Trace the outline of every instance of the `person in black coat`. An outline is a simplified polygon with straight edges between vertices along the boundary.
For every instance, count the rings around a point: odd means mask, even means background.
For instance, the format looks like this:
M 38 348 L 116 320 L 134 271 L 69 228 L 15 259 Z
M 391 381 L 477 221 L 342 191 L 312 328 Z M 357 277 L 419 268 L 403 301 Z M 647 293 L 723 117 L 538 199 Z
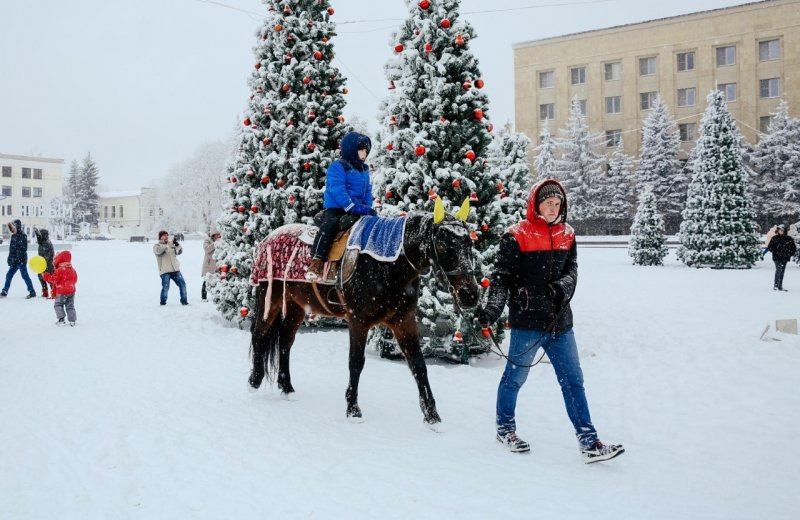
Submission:
M 9 246 L 9 252 L 7 262 L 9 269 L 7 273 L 4 286 L 0 293 L 0 297 L 6 297 L 14 274 L 19 271 L 27 287 L 29 293 L 27 298 L 35 298 L 36 294 L 26 268 L 28 239 L 20 220 L 18 219 L 8 223 L 8 228 L 12 235 Z
M 44 272 L 37 275 L 42 287 L 42 297 L 46 298 L 50 297 L 55 298 L 55 291 L 48 292 L 48 285 L 43 276 L 44 273 L 46 273 L 54 274 L 54 266 L 53 262 L 54 256 L 54 248 L 52 243 L 49 238 L 49 231 L 46 229 L 38 229 L 34 227 L 34 233 L 36 237 L 38 245 L 38 255 L 44 258 L 47 264 Z
M 771 253 L 776 268 L 775 273 L 773 290 L 780 291 L 787 291 L 783 287 L 783 281 L 786 265 L 795 253 L 797 249 L 794 239 L 786 234 L 786 227 L 782 224 L 777 226 L 776 234 L 772 238 L 769 243 L 767 248 Z

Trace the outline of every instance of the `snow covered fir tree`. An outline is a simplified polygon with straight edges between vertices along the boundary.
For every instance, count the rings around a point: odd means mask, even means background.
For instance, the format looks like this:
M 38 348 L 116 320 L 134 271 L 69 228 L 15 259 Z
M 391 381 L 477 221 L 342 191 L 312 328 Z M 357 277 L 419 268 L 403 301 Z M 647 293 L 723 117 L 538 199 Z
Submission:
M 548 121 L 546 121 L 540 133 L 540 144 L 534 149 L 535 157 L 533 164 L 536 175 L 537 181 L 554 178 L 554 172 L 556 164 L 556 158 L 555 158 L 557 147 L 548 128 Z
M 601 210 L 605 223 L 605 234 L 625 234 L 630 227 L 635 200 L 636 185 L 633 173 L 633 159 L 624 152 L 624 142 L 620 138 L 609 161 L 606 173 L 600 176 L 599 199 L 602 205 Z
M 664 257 L 668 254 L 664 232 L 664 221 L 657 209 L 656 199 L 651 187 L 647 186 L 641 192 L 638 209 L 630 230 L 629 255 L 633 260 L 633 264 L 647 266 L 662 265 Z
M 723 268 L 751 268 L 760 257 L 758 239 L 755 229 L 755 218 L 743 168 L 741 138 L 727 107 L 723 92 L 714 90 L 707 97 L 708 105 L 703 116 L 698 140 L 693 154 L 692 177 L 689 187 L 679 235 L 681 244 L 676 255 L 688 266 Z
M 667 232 L 674 233 L 678 229 L 685 200 L 686 184 L 681 165 L 677 158 L 679 152 L 680 140 L 677 126 L 661 97 L 657 96 L 649 114 L 643 123 L 641 148 L 636 177 L 640 185 L 651 186 L 658 202 L 659 209 L 664 216 Z
M 514 195 L 500 199 L 500 207 L 504 214 L 508 215 L 508 221 L 513 222 L 526 218 L 527 212 L 527 197 L 533 184 L 533 178 L 528 161 L 528 151 L 531 141 L 524 133 L 514 132 L 509 128 L 504 127 L 497 134 L 489 148 L 489 167 L 498 174 L 503 181 L 507 192 Z
M 756 203 L 757 217 L 763 231 L 778 223 L 790 224 L 800 220 L 800 119 L 790 117 L 788 104 L 782 100 L 771 120 L 767 133 L 763 134 L 749 156 L 754 175 L 751 182 L 751 187 Z
M 73 232 L 79 232 L 81 223 L 97 225 L 99 215 L 99 199 L 97 191 L 97 187 L 99 180 L 99 170 L 89 152 L 80 164 L 74 160 L 71 164 L 65 188 L 65 197 L 67 204 L 71 204 L 72 210 L 71 227 Z
M 504 213 L 499 201 L 511 195 L 497 173 L 488 166 L 488 151 L 493 127 L 488 118 L 488 101 L 478 63 L 470 49 L 475 32 L 471 25 L 460 17 L 460 0 L 407 0 L 408 16 L 393 37 L 393 57 L 385 67 L 390 94 L 381 104 L 378 154 L 375 160 L 379 168 L 374 177 L 374 190 L 384 216 L 400 214 L 416 210 L 432 211 L 434 199 L 439 196 L 451 213 L 469 198 L 472 209 L 468 222 L 475 245 L 477 278 L 489 276 L 501 235 L 510 224 L 511 217 Z M 453 308 L 451 295 L 430 276 L 421 281 L 419 304 L 419 321 L 426 353 L 454 357 L 465 361 L 471 351 L 481 349 L 472 326 L 472 316 L 459 316 Z M 393 343 L 382 330 L 371 335 L 370 343 L 384 355 L 395 354 Z
M 334 159 L 340 141 L 346 130 L 342 110 L 345 104 L 345 80 L 333 64 L 334 10 L 327 0 L 266 1 L 268 11 L 263 24 L 257 31 L 254 68 L 248 80 L 250 95 L 240 129 L 238 151 L 228 166 L 227 209 L 218 222 L 222 237 L 214 252 L 221 273 L 207 276 L 209 291 L 219 311 L 228 319 L 241 323 L 253 307 L 253 292 L 249 282 L 254 247 L 273 230 L 286 223 L 307 222 L 321 209 L 326 169 Z
M 579 233 L 592 233 L 604 216 L 598 210 L 598 188 L 598 181 L 606 161 L 605 156 L 599 154 L 598 149 L 603 139 L 602 134 L 590 132 L 579 100 L 573 100 L 571 104 L 567 128 L 562 130 L 563 138 L 558 142 L 562 157 L 556 162 L 555 177 L 562 182 L 568 194 L 570 222 Z

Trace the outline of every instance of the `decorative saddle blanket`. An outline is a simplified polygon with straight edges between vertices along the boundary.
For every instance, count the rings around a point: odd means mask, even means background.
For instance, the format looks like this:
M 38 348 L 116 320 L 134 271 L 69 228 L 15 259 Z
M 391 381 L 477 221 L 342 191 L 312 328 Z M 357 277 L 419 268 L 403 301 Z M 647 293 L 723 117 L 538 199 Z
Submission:
M 255 256 L 250 281 L 250 285 L 257 285 L 263 281 L 281 280 L 292 281 L 305 281 L 305 274 L 311 258 L 311 245 L 299 239 L 306 230 L 306 226 L 301 224 L 290 224 L 279 228 L 270 233 L 265 240 L 258 245 Z
M 347 249 L 357 249 L 363 254 L 367 254 L 380 261 L 389 262 L 397 260 L 402 251 L 403 240 L 406 217 L 394 217 L 388 218 L 372 216 L 362 218 L 353 226 L 347 245 Z

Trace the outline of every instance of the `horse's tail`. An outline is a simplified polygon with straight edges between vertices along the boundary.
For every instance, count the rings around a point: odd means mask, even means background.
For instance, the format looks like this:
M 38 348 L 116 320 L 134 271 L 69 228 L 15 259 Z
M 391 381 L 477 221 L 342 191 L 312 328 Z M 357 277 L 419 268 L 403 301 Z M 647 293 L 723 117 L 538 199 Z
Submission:
M 264 320 L 264 314 L 267 303 L 265 300 L 267 291 L 266 284 L 260 284 L 256 290 L 256 298 L 255 313 L 251 328 L 251 347 L 250 352 L 252 363 L 252 371 L 250 381 L 251 386 L 257 389 L 265 375 L 268 382 L 272 382 L 278 369 L 280 334 L 284 319 L 280 312 Z

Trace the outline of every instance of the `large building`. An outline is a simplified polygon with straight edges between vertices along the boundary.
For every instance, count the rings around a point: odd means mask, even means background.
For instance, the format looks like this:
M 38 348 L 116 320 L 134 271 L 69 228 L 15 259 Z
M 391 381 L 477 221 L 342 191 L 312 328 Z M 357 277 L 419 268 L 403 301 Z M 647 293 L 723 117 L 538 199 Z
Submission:
M 537 144 L 545 123 L 552 133 L 567 126 L 570 102 L 574 99 L 580 102 L 591 131 L 604 133 L 609 151 L 622 136 L 628 155 L 637 156 L 641 142 L 641 125 L 657 95 L 661 96 L 679 125 L 683 159 L 694 146 L 708 92 L 717 88 L 725 93 L 729 108 L 745 138 L 756 143 L 759 131 L 764 131 L 781 98 L 788 101 L 791 115 L 797 117 L 800 107 L 800 0 L 767 0 L 725 8 L 515 44 L 515 117 L 517 130 L 525 133 Z
M 163 215 L 163 209 L 156 205 L 156 195 L 154 189 L 145 187 L 139 190 L 120 192 L 103 192 L 98 194 L 98 222 L 101 233 L 108 233 L 117 238 L 127 239 L 131 236 L 147 236 L 152 230 L 155 224 Z
M 9 232 L 6 223 L 17 219 L 21 220 L 26 231 L 30 236 L 33 226 L 47 228 L 51 210 L 51 201 L 62 196 L 64 179 L 63 170 L 64 160 L 60 159 L 4 154 L 0 153 L 0 214 L 2 222 L 2 236 L 9 237 Z

